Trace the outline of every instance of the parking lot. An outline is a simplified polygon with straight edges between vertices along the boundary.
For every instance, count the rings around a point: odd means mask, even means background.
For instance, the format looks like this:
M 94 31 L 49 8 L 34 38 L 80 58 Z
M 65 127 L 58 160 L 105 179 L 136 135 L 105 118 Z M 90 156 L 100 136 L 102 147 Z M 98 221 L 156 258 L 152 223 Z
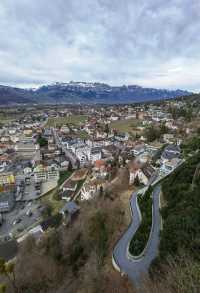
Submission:
M 41 219 L 41 215 L 42 207 L 39 203 L 32 203 L 34 202 L 26 203 L 18 202 L 15 207 L 11 212 L 3 214 L 3 221 L 1 226 L 0 227 L 0 239 L 6 240 L 6 238 L 15 236 L 21 233 Z
M 30 180 L 28 182 L 24 180 L 25 183 L 21 184 L 23 178 L 19 178 L 21 179 L 18 179 L 18 184 L 20 192 L 20 196 L 17 196 L 17 201 L 31 201 L 39 199 L 42 195 L 48 192 L 57 186 L 57 181 L 55 180 L 48 181 L 39 183 L 40 182 L 36 183 L 31 177 Z
M 41 186 L 41 195 L 43 195 L 53 189 L 57 186 L 57 181 L 53 180 L 50 181 L 44 182 L 43 182 Z
M 7 240 L 11 237 L 17 237 L 24 233 L 31 228 L 36 225 L 42 218 L 41 214 L 44 206 L 41 206 L 39 198 L 44 194 L 55 188 L 57 185 L 57 181 L 50 181 L 39 183 L 34 182 L 33 177 L 28 181 L 24 180 L 24 176 L 22 175 L 17 177 L 17 185 L 18 193 L 16 193 L 16 202 L 14 208 L 9 212 L 3 213 L 2 216 L 3 221 L 0 227 L 0 240 Z
M 24 201 L 28 201 L 32 200 L 37 199 L 38 196 L 40 196 L 40 190 L 39 193 L 36 189 L 34 184 L 29 184 L 31 185 L 26 185 L 24 191 L 23 195 L 23 199 Z

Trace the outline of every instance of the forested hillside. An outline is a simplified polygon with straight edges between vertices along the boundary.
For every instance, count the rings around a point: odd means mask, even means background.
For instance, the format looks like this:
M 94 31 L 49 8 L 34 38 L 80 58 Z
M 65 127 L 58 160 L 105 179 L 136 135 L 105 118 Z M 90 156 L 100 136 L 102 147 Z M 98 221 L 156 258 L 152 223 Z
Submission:
M 159 252 L 159 256 L 153 263 L 151 271 L 154 279 L 159 277 L 162 278 L 169 274 L 169 269 L 175 272 L 175 267 L 178 267 L 183 272 L 178 274 L 176 279 L 172 282 L 171 286 L 177 290 L 181 288 L 181 291 L 174 291 L 177 292 L 199 292 L 200 286 L 200 253 L 199 255 L 200 249 L 200 155 L 199 151 L 200 147 L 200 140 L 198 137 L 194 137 L 184 144 L 182 148 L 187 157 L 186 162 L 178 169 L 162 184 L 163 198 L 161 213 L 163 221 L 163 229 L 161 233 L 161 239 Z M 171 292 L 174 292 L 171 287 Z

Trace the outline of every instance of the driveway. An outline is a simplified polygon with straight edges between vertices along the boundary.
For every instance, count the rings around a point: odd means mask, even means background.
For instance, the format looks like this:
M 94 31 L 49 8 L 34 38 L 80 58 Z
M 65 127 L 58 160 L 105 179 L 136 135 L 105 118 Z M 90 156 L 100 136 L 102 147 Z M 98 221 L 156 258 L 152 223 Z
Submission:
M 140 281 L 148 272 L 149 267 L 153 259 L 157 256 L 158 252 L 159 240 L 159 234 L 161 226 L 161 220 L 159 210 L 159 199 L 161 188 L 159 185 L 154 188 L 152 195 L 153 199 L 153 224 L 150 238 L 148 242 L 145 250 L 145 254 L 140 258 L 136 260 L 128 257 L 128 250 L 129 244 L 133 236 L 136 232 L 140 225 L 141 221 L 141 216 L 140 211 L 137 204 L 137 193 L 133 193 L 130 201 L 130 205 L 132 216 L 132 220 L 127 230 L 123 235 L 116 245 L 113 252 L 113 257 L 120 270 L 122 274 L 126 274 L 129 278 L 135 285 L 139 285 Z

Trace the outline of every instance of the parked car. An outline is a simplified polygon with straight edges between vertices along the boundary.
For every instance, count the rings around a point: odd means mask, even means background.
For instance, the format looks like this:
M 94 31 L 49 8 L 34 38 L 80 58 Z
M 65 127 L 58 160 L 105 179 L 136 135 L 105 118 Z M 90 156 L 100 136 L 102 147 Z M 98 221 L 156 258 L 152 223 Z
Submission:
M 23 233 L 23 228 L 21 227 L 20 226 L 17 230 L 17 232 L 21 233 L 22 231 Z
M 10 235 L 6 235 L 4 238 L 4 241 L 8 241 L 12 238 L 11 237 Z
M 39 183 L 35 183 L 35 188 L 36 190 L 40 190 L 41 186 L 41 184 Z
M 26 213 L 27 216 L 31 217 L 33 213 L 32 212 L 30 208 Z
M 21 218 L 18 218 L 13 221 L 13 225 L 15 225 L 21 222 Z

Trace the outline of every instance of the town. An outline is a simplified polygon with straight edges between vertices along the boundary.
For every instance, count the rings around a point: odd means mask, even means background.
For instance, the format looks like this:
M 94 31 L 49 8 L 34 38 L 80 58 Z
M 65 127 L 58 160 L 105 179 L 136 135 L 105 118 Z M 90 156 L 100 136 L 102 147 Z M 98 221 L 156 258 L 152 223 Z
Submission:
M 0 293 L 200 293 L 200 104 L 199 67 L 200 44 L 198 36 L 200 27 L 200 1 L 194 0 L 153 1 L 85 0 L 66 1 L 2 0 L 0 4 L 0 159 Z
M 29 235 L 38 237 L 50 227 L 61 224 L 68 225 L 81 209 L 82 203 L 109 191 L 116 180 L 120 170 L 127 170 L 121 175 L 127 177 L 131 191 L 141 186 L 147 186 L 151 178 L 161 178 L 176 169 L 183 161 L 180 144 L 196 130 L 190 125 L 188 112 L 185 120 L 176 113 L 184 111 L 186 105 L 184 100 L 178 100 L 170 100 L 158 103 L 106 106 L 102 105 L 90 106 L 75 106 L 69 105 L 55 106 L 27 107 L 26 111 L 10 108 L 1 111 L 0 148 L 0 239 L 2 247 L 15 243 L 14 248 Z M 12 255 L 1 255 L 9 259 Z M 3 250 L 10 254 L 9 249 Z

